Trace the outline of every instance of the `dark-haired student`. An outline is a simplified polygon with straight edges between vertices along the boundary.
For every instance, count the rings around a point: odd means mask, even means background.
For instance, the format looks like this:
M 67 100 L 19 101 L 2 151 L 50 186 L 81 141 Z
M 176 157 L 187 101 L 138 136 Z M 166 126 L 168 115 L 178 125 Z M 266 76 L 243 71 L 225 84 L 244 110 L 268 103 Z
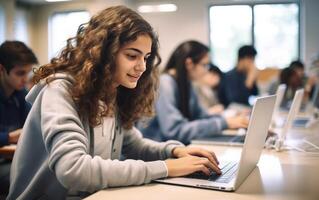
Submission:
M 25 87 L 28 79 L 28 75 L 31 70 L 33 65 L 38 63 L 37 59 L 32 50 L 23 43 L 19 41 L 6 41 L 0 45 L 0 147 L 11 144 L 16 144 L 22 131 L 21 129 L 23 126 L 30 109 L 30 104 L 25 101 L 25 97 L 27 93 Z M 11 161 L 0 157 L 0 193 L 5 194 L 8 192 L 9 186 L 9 177 Z
M 290 63 L 288 67 L 284 68 L 280 73 L 279 78 L 279 80 L 272 83 L 269 89 L 269 94 L 274 94 L 276 91 L 279 84 L 286 84 L 287 88 L 285 92 L 285 95 L 281 106 L 286 109 L 289 108 L 294 96 L 296 90 L 302 88 L 306 89 L 305 90 L 305 91 L 303 99 L 303 106 L 305 106 L 307 102 L 311 99 L 311 96 L 315 88 L 314 88 L 318 78 L 314 75 L 310 76 L 306 76 L 304 63 L 299 60 L 295 60 Z
M 319 78 L 314 75 L 307 76 L 305 72 L 305 67 L 304 63 L 299 60 L 294 60 L 296 61 L 291 62 L 289 66 L 291 68 L 295 71 L 296 71 L 297 75 L 298 75 L 305 92 L 304 95 L 304 102 L 306 102 L 310 100 L 316 84 Z
M 159 141 L 164 141 L 172 139 L 179 140 L 185 144 L 189 144 L 193 138 L 194 139 L 212 136 L 216 134 L 221 134 L 222 130 L 228 128 L 242 128 L 246 127 L 248 123 L 247 119 L 240 116 L 225 118 L 220 115 L 209 115 L 200 105 L 192 85 L 193 82 L 203 77 L 207 72 L 210 61 L 209 56 L 209 50 L 207 46 L 197 41 L 186 41 L 179 45 L 171 55 L 164 71 L 160 78 L 160 87 L 159 96 L 156 103 L 156 116 L 146 123 L 141 122 L 138 127 L 146 137 Z
M 238 58 L 237 63 L 235 68 L 225 74 L 222 79 L 219 89 L 218 95 L 220 100 L 222 104 L 226 107 L 231 103 L 237 103 L 245 105 L 249 105 L 249 97 L 252 95 L 258 95 L 258 90 L 256 82 L 258 71 L 255 65 L 255 58 L 257 54 L 256 49 L 250 45 L 246 45 L 241 47 L 238 51 Z

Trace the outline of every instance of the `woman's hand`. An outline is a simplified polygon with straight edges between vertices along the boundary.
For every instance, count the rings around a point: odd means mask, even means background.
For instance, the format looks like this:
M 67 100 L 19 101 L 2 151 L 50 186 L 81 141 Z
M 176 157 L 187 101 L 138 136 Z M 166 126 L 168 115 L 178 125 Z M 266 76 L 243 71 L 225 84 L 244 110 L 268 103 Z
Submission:
M 17 144 L 19 138 L 22 131 L 22 129 L 17 129 L 17 130 L 10 132 L 8 138 L 9 144 Z
M 205 174 L 209 174 L 209 171 L 212 170 L 216 172 L 217 173 L 221 173 L 219 168 L 218 165 L 219 163 L 216 156 L 214 152 L 211 152 L 201 148 L 189 147 L 177 147 L 173 149 L 172 153 L 174 157 L 178 158 L 180 159 L 171 160 L 167 160 L 166 162 L 169 172 L 169 176 L 180 176 L 189 174 L 197 171 L 201 171 L 205 173 Z
M 230 129 L 246 128 L 248 127 L 249 119 L 248 121 L 247 117 L 239 116 L 235 116 L 237 117 L 230 117 L 226 118 L 226 120 L 227 124 Z
M 224 110 L 224 106 L 220 104 L 216 104 L 218 105 L 215 105 L 209 108 L 208 111 L 209 114 L 221 114 Z
M 208 159 L 205 157 L 189 156 L 188 156 L 176 159 L 170 159 L 165 161 L 168 171 L 168 177 L 174 177 L 183 176 L 194 173 L 195 172 L 200 171 L 206 174 L 206 175 L 210 175 L 211 170 L 212 170 L 219 174 L 221 173 L 220 169 L 213 163 Z

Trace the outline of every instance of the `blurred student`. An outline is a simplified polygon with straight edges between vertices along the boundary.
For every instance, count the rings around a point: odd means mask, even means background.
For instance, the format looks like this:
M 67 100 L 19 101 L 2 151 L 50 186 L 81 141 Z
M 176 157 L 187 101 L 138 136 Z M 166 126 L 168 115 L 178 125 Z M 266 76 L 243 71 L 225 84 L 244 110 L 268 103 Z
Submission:
M 276 81 L 272 83 L 269 89 L 269 93 L 274 95 L 276 91 L 278 86 L 283 83 L 286 84 L 287 88 L 285 94 L 282 104 L 282 107 L 287 108 L 289 108 L 292 100 L 294 96 L 296 90 L 300 88 L 304 88 L 305 90 L 303 101 L 305 103 L 307 103 L 311 97 L 312 94 L 317 80 L 316 76 L 306 76 L 304 64 L 301 61 L 297 60 L 291 62 L 288 67 L 281 70 L 279 77 L 279 81 Z
M 312 59 L 309 71 L 309 74 L 314 77 L 316 77 L 316 80 L 319 81 L 319 54 L 317 55 Z
M 31 49 L 26 46 L 23 42 L 17 41 L 6 41 L 0 45 L 0 147 L 5 145 L 16 144 L 22 131 L 21 129 L 23 126 L 31 106 L 24 100 L 27 93 L 25 88 L 27 81 L 28 75 L 31 70 L 33 65 L 38 63 L 37 59 Z M 9 188 L 9 174 L 11 161 L 5 159 L 0 156 L 0 193 L 7 193 Z
M 200 79 L 196 81 L 193 85 L 199 101 L 201 105 L 204 109 L 206 109 L 209 114 L 220 114 L 224 111 L 224 107 L 219 101 L 217 92 L 222 75 L 222 73 L 220 69 L 215 65 L 211 63 L 210 62 L 208 72 Z
M 287 67 L 282 70 L 280 74 L 280 84 L 286 84 L 287 87 L 285 92 L 284 97 L 281 104 L 281 107 L 289 109 L 290 106 L 294 97 L 296 90 L 302 87 L 302 80 L 300 76 L 297 71 L 290 67 Z
M 314 75 L 310 74 L 309 76 L 306 75 L 305 70 L 305 65 L 300 60 L 296 60 L 296 61 L 291 62 L 289 66 L 291 68 L 295 71 L 299 77 L 299 78 L 301 81 L 301 85 L 304 89 L 305 93 L 304 94 L 304 102 L 309 101 L 310 98 L 314 89 L 316 82 L 318 78 Z
M 210 115 L 200 106 L 195 92 L 191 83 L 203 77 L 207 72 L 210 63 L 208 47 L 196 41 L 186 41 L 179 45 L 174 51 L 170 57 L 163 73 L 160 78 L 160 87 L 159 96 L 156 103 L 156 116 L 146 124 L 140 122 L 139 127 L 145 137 L 160 141 L 164 141 L 174 139 L 181 141 L 185 144 L 189 144 L 192 139 L 212 136 L 216 134 L 221 134 L 222 130 L 228 128 L 239 128 L 246 127 L 248 123 L 247 119 L 240 117 L 224 118 L 219 115 Z
M 237 103 L 245 105 L 249 105 L 249 97 L 253 95 L 255 96 L 258 95 L 258 90 L 256 82 L 258 71 L 255 64 L 255 59 L 257 52 L 254 46 L 246 45 L 239 48 L 238 53 L 238 58 L 236 66 L 234 69 L 228 72 L 223 76 L 219 89 L 219 99 L 226 108 L 230 103 Z
M 157 67 L 160 59 L 158 55 L 158 41 L 151 26 L 137 13 L 123 6 L 108 7 L 90 19 L 89 23 L 81 25 L 76 36 L 68 40 L 65 48 L 59 56 L 37 70 L 33 78 L 36 84 L 28 94 L 27 100 L 33 104 L 26 123 L 13 160 L 10 190 L 8 200 L 19 199 L 65 199 L 71 196 L 82 197 L 101 189 L 113 187 L 145 184 L 154 179 L 187 175 L 196 171 L 202 171 L 208 175 L 212 169 L 220 174 L 215 155 L 203 149 L 186 147 L 175 141 L 160 143 L 142 138 L 141 134 L 133 125 L 141 116 L 150 116 L 153 112 L 153 104 L 157 83 Z M 121 154 L 125 157 L 125 161 L 120 161 Z

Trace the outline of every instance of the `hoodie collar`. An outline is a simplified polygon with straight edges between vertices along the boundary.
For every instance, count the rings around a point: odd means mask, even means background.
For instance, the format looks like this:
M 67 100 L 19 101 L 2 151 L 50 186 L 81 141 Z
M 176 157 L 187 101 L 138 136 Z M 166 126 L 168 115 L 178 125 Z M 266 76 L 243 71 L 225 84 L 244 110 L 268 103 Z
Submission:
M 40 82 L 33 86 L 26 97 L 26 101 L 32 104 L 33 104 L 36 99 L 36 98 L 38 95 L 42 90 L 44 88 L 49 84 L 45 82 L 48 78 L 52 79 L 50 82 L 57 80 L 63 80 L 67 81 L 71 83 L 74 83 L 74 78 L 71 76 L 65 73 L 57 73 L 52 75 L 51 75 L 46 78 L 41 80 Z

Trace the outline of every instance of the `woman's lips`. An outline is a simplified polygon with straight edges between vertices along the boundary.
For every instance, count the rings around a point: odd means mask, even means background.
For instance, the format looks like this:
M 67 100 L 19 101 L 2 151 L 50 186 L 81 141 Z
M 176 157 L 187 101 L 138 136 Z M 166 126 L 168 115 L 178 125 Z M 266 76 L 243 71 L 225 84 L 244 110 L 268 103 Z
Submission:
M 135 81 L 137 81 L 140 77 L 142 75 L 134 75 L 128 74 L 129 78 Z

